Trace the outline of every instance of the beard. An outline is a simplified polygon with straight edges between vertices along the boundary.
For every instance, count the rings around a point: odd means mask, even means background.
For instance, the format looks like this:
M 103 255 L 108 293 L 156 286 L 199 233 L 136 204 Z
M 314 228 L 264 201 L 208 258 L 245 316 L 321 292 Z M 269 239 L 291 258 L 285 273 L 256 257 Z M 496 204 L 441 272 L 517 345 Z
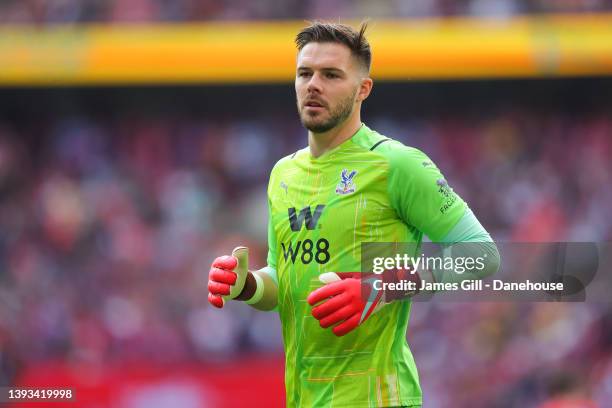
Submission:
M 318 114 L 313 116 L 306 114 L 304 108 L 299 109 L 299 102 L 298 105 L 301 122 L 305 128 L 314 133 L 324 133 L 334 128 L 348 118 L 352 112 L 357 91 L 356 89 L 355 92 L 339 102 L 335 108 L 329 112 L 329 117 L 326 121 L 319 118 L 324 112 Z

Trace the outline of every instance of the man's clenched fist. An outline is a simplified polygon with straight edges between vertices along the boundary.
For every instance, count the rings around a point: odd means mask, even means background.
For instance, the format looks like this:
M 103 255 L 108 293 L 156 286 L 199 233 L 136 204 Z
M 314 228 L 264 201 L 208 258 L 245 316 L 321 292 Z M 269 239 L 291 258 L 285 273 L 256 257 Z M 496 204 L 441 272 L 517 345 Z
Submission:
M 244 247 L 237 247 L 232 252 L 232 256 L 222 256 L 215 259 L 212 264 L 209 272 L 208 287 L 209 292 L 208 297 L 209 302 L 215 307 L 222 308 L 224 304 L 225 299 L 233 299 L 239 296 L 242 291 L 243 291 L 248 273 L 248 248 Z
M 237 279 L 237 275 L 233 270 L 238 264 L 237 259 L 232 256 L 222 256 L 215 259 L 212 264 L 209 272 L 208 287 L 208 301 L 214 306 L 218 308 L 222 308 L 224 304 L 224 299 L 221 297 L 230 294 L 231 286 L 235 285 Z

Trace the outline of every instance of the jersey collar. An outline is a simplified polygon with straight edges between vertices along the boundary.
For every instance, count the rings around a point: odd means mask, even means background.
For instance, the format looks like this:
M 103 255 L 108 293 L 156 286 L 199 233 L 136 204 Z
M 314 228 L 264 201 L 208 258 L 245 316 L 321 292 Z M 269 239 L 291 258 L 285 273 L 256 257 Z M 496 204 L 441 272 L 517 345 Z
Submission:
M 358 130 L 349 138 L 337 146 L 327 151 L 320 156 L 315 158 L 312 155 L 308 146 L 307 149 L 307 153 L 309 158 L 311 162 L 321 162 L 326 161 L 333 158 L 337 152 L 345 149 L 353 144 L 353 140 L 360 137 L 362 134 L 366 133 L 368 129 L 366 125 L 362 122 Z

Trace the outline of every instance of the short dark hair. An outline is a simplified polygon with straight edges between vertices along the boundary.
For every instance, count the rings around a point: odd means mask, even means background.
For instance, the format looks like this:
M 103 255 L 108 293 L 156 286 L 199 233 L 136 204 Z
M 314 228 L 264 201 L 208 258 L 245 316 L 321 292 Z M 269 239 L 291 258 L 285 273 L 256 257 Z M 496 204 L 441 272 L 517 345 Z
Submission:
M 367 27 L 367 22 L 362 23 L 358 32 L 349 26 L 342 24 L 321 22 L 315 21 L 310 26 L 306 27 L 299 32 L 295 38 L 295 42 L 299 52 L 306 45 L 311 42 L 318 42 L 323 43 L 328 42 L 344 44 L 349 48 L 352 54 L 366 69 L 369 73 L 371 65 L 371 51 L 370 46 L 365 36 L 365 32 Z

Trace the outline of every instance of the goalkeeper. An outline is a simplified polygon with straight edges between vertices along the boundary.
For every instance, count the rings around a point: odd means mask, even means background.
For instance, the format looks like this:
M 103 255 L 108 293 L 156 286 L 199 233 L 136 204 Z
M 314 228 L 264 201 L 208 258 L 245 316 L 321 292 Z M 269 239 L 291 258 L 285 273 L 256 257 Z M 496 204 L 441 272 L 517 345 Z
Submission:
M 300 120 L 308 132 L 308 146 L 280 160 L 271 172 L 268 188 L 269 222 L 267 267 L 249 272 L 246 248 L 238 248 L 232 256 L 219 257 L 213 262 L 209 275 L 209 302 L 220 309 L 227 299 L 241 300 L 260 310 L 277 310 L 280 316 L 286 357 L 285 382 L 288 407 L 369 407 L 422 406 L 422 395 L 415 363 L 406 341 L 406 333 L 411 307 L 410 301 L 390 301 L 374 291 L 370 297 L 362 296 L 362 282 L 359 278 L 361 242 L 407 242 L 419 247 L 425 234 L 454 256 L 474 256 L 460 243 L 473 242 L 480 254 L 487 253 L 485 268 L 468 270 L 460 276 L 422 269 L 411 276 L 418 280 L 441 281 L 448 279 L 480 279 L 495 272 L 499 265 L 499 254 L 491 238 L 462 199 L 452 190 L 435 164 L 422 152 L 381 135 L 361 122 L 360 107 L 372 90 L 373 82 L 369 75 L 371 60 L 370 47 L 364 35 L 365 25 L 358 32 L 345 25 L 316 22 L 302 30 L 295 38 L 298 50 L 295 86 Z

